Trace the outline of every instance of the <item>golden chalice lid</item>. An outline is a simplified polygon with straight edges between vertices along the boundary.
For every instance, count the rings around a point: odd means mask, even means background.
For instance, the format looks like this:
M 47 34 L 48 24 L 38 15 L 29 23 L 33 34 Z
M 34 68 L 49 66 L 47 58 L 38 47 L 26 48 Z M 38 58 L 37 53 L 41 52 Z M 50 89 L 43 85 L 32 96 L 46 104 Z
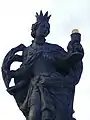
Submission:
M 74 33 L 79 33 L 79 30 L 77 29 L 73 29 L 72 31 L 72 35 Z

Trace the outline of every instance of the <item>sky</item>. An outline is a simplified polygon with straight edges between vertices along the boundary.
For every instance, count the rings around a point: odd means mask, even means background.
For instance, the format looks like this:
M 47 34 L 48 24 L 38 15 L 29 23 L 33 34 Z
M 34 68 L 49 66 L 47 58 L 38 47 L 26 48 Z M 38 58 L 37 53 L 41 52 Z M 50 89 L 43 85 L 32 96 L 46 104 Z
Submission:
M 46 39 L 48 42 L 57 44 L 61 46 L 66 50 L 67 45 L 70 40 L 70 36 L 72 29 L 76 28 L 80 30 L 82 40 L 81 43 L 84 47 L 85 55 L 83 59 L 83 65 L 84 67 L 82 75 L 79 83 L 76 87 L 75 97 L 74 102 L 74 107 L 75 113 L 74 115 L 77 120 L 90 120 L 90 76 L 89 72 L 90 60 L 90 54 L 89 56 L 90 50 L 90 32 L 89 34 L 90 28 L 90 1 L 88 0 L 4 0 L 0 0 L 0 67 L 5 56 L 10 49 L 17 46 L 22 43 L 26 45 L 26 46 L 30 45 L 33 39 L 30 34 L 31 32 L 31 25 L 36 22 L 35 21 L 35 13 L 40 11 L 41 10 L 45 13 L 47 10 L 52 16 L 50 20 L 51 30 L 51 31 L 47 38 Z M 3 120 L 17 120 L 15 119 L 25 120 L 25 118 L 17 106 L 13 97 L 13 96 L 9 95 L 6 91 L 5 85 L 4 85 L 1 73 L 0 71 L 0 119 Z M 13 63 L 11 67 L 14 69 L 18 68 L 20 64 L 18 63 Z

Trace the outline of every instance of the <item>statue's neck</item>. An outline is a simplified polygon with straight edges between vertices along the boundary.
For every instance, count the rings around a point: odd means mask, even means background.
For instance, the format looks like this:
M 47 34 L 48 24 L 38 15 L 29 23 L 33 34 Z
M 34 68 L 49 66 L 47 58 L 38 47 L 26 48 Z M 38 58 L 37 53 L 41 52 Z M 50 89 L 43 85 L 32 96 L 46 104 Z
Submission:
M 45 38 L 40 36 L 41 37 L 37 37 L 33 40 L 33 44 L 37 44 L 42 45 L 45 43 L 46 39 Z

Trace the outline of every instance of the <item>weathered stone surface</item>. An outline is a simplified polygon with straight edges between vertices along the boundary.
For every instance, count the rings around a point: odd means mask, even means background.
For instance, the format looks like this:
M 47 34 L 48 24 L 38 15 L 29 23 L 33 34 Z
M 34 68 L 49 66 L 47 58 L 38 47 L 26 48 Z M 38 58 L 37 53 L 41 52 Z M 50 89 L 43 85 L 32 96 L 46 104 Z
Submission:
M 66 52 L 61 46 L 55 44 L 47 43 L 45 37 L 49 34 L 50 30 L 50 26 L 49 22 L 50 16 L 48 16 L 48 11 L 44 16 L 41 10 L 40 14 L 39 16 L 37 12 L 36 15 L 37 20 L 36 23 L 32 25 L 32 30 L 31 34 L 34 39 L 31 45 L 27 47 L 25 45 L 21 44 L 15 48 L 12 48 L 7 54 L 4 59 L 2 66 L 2 74 L 7 90 L 10 94 L 14 96 L 15 99 L 18 106 L 23 113 L 27 120 L 75 120 L 72 116 L 74 111 L 73 108 L 73 104 L 75 89 L 75 85 L 77 85 L 80 79 L 83 67 L 82 60 L 82 59 L 84 55 L 84 51 L 81 44 L 80 43 L 81 39 L 81 35 L 77 30 L 73 30 L 72 34 L 71 35 L 71 40 L 68 44 Z M 22 62 L 21 67 L 16 70 L 10 70 L 10 66 L 14 61 L 18 61 Z M 9 84 L 12 78 L 14 78 L 15 86 L 9 87 Z M 22 56 L 15 54 L 19 51 L 23 51 Z

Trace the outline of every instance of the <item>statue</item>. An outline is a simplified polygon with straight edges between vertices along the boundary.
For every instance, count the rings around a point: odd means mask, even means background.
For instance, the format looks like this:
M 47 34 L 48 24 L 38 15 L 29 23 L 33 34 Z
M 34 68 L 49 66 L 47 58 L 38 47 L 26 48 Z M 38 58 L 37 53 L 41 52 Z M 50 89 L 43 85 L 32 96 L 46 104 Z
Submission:
M 67 52 L 61 47 L 59 45 L 47 43 L 45 37 L 49 34 L 50 30 L 50 27 L 49 20 L 51 16 L 48 16 L 48 12 L 46 12 L 44 16 L 41 10 L 40 14 L 36 13 L 36 23 L 32 25 L 32 30 L 31 35 L 34 39 L 31 45 L 27 47 L 25 45 L 21 44 L 18 46 L 10 50 L 5 57 L 2 66 L 2 73 L 3 79 L 7 89 L 7 92 L 12 95 L 13 95 L 19 108 L 22 112 L 26 118 L 26 120 L 76 120 L 73 117 L 74 110 L 73 109 L 73 104 L 75 89 L 75 85 L 77 85 L 80 79 L 82 73 L 83 67 L 82 59 L 84 55 L 84 51 L 82 46 L 80 43 L 81 39 L 81 35 L 77 29 L 73 29 L 71 36 L 71 40 L 68 44 L 67 48 Z M 17 61 L 22 62 L 21 67 L 16 70 L 10 70 L 10 65 L 15 61 Z M 14 78 L 15 86 L 9 86 L 10 82 L 12 78 Z M 17 51 L 22 51 L 22 55 L 21 56 L 15 53 L 19 52 Z

